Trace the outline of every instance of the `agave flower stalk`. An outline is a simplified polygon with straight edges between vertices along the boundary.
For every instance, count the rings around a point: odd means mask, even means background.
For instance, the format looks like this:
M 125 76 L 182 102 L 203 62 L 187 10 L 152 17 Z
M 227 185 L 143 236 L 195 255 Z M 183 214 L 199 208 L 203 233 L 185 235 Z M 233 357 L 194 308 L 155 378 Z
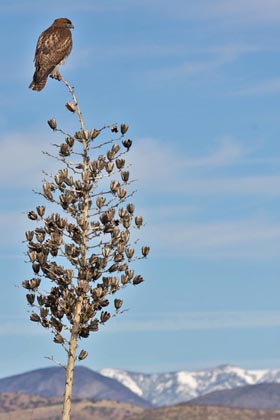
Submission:
M 51 129 L 64 137 L 63 142 L 55 145 L 57 153 L 44 152 L 58 161 L 61 166 L 55 174 L 49 175 L 43 180 L 42 191 L 37 193 L 49 203 L 51 208 L 57 207 L 59 211 L 48 214 L 45 205 L 40 205 L 27 213 L 28 218 L 37 226 L 26 232 L 27 255 L 33 271 L 32 279 L 22 281 L 22 286 L 27 290 L 26 299 L 32 309 L 30 320 L 53 332 L 53 341 L 63 347 L 67 354 L 65 390 L 62 419 L 70 420 L 74 368 L 76 361 L 83 361 L 87 356 L 88 352 L 82 348 L 77 357 L 77 351 L 80 340 L 99 330 L 99 326 L 105 324 L 109 319 L 122 311 L 123 301 L 113 295 L 129 284 L 137 285 L 143 282 L 143 277 L 134 271 L 131 265 L 137 259 L 146 258 L 149 252 L 149 246 L 143 246 L 137 251 L 137 241 L 133 239 L 133 231 L 139 229 L 143 224 L 143 217 L 135 213 L 135 205 L 130 201 L 134 194 L 130 189 L 132 183 L 125 159 L 132 145 L 132 140 L 125 138 L 128 128 L 128 124 L 115 124 L 87 130 L 83 118 L 74 90 L 65 79 L 61 78 L 71 96 L 71 102 L 66 103 L 67 110 L 78 117 L 80 129 L 72 135 L 61 129 L 54 117 L 47 121 Z M 99 140 L 107 132 L 112 138 Z

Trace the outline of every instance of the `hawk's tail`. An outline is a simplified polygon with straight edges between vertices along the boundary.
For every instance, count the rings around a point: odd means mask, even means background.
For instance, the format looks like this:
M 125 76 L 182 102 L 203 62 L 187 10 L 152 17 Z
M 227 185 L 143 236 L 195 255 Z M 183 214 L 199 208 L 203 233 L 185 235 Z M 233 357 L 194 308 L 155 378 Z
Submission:
M 36 80 L 35 82 L 33 77 L 33 81 L 30 83 L 29 88 L 35 91 L 40 91 L 45 87 L 47 80 L 48 76 L 45 78 L 41 79 L 41 80 L 36 82 Z

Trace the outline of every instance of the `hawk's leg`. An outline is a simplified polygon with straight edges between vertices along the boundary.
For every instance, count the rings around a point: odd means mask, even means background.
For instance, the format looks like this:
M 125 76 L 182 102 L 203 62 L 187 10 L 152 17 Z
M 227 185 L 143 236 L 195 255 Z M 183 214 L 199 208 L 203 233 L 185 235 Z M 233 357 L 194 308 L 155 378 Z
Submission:
M 59 81 L 63 80 L 62 79 L 61 75 L 60 74 L 58 66 L 57 65 L 50 75 L 50 77 Z

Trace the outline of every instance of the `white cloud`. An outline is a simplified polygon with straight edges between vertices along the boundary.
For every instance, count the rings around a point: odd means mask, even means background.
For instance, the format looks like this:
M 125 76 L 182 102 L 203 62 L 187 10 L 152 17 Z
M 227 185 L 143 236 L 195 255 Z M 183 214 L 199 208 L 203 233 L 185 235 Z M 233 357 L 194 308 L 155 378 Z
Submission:
M 233 220 L 210 222 L 202 222 L 190 223 L 186 220 L 167 222 L 160 218 L 160 209 L 158 215 L 159 223 L 156 219 L 150 221 L 149 225 L 146 229 L 146 241 L 150 244 L 154 254 L 169 257 L 175 257 L 222 258 L 247 258 L 270 259 L 280 256 L 280 251 L 279 247 L 280 239 L 280 224 L 256 219 L 244 219 L 239 221 Z
M 169 144 L 151 138 L 139 139 L 131 154 L 131 159 L 136 178 L 140 179 L 142 184 L 147 190 L 159 194 L 168 192 L 173 194 L 201 196 L 218 195 L 244 195 L 267 196 L 278 197 L 280 194 L 280 175 L 259 175 L 257 171 L 257 163 L 265 164 L 265 158 L 260 161 L 248 158 L 249 152 L 236 141 L 230 137 L 225 137 L 214 151 L 191 157 L 189 156 L 183 156 L 185 152 L 175 147 L 171 140 Z M 240 165 L 246 163 L 247 169 L 249 166 L 253 173 L 245 176 L 238 175 L 238 171 L 235 175 L 226 175 L 222 171 L 214 172 L 218 169 L 224 169 Z M 267 158 L 267 163 L 270 163 L 270 158 Z
M 46 156 L 41 152 L 46 150 L 50 151 L 50 143 L 58 141 L 56 136 L 51 133 L 49 136 L 38 134 L 34 131 L 29 133 L 12 133 L 4 135 L 0 142 L 1 149 L 0 172 L 0 179 L 1 181 L 0 188 L 9 188 L 34 187 L 39 184 L 43 177 L 42 170 L 48 171 L 56 166 L 56 162 Z
M 118 319 L 117 323 L 112 320 L 110 325 L 104 329 L 104 332 L 149 332 L 160 331 L 173 332 L 178 331 L 201 330 L 232 329 L 267 328 L 280 326 L 280 311 L 229 311 L 227 312 L 207 312 L 163 313 L 149 314 L 142 316 L 132 316 L 132 320 L 124 317 Z
M 280 89 L 280 78 L 276 78 L 274 79 L 273 79 L 261 81 L 253 85 L 244 87 L 235 92 L 238 95 L 251 95 L 255 96 L 262 95 L 271 95 L 275 94 L 279 95 Z
M 232 21 L 245 22 L 254 22 L 258 23 L 265 22 L 278 22 L 280 19 L 280 5 L 278 0 L 267 0 L 264 5 L 263 0 L 237 0 L 233 1 L 229 0 L 214 0 L 204 8 L 204 13 L 200 14 L 204 18 L 223 18 L 227 20 L 224 23 Z
M 54 14 L 66 10 L 70 13 L 80 13 L 87 12 L 104 13 L 127 12 L 135 13 L 138 12 L 159 14 L 170 19 L 203 20 L 217 20 L 224 25 L 228 25 L 231 23 L 264 23 L 279 22 L 280 18 L 280 6 L 278 0 L 266 0 L 265 5 L 263 0 L 210 0 L 199 0 L 190 0 L 187 2 L 184 0 L 174 0 L 171 2 L 168 0 L 132 0 L 118 0 L 118 2 L 111 0 L 100 2 L 94 2 L 90 0 L 85 0 L 78 2 L 71 0 L 62 0 L 58 2 L 54 0 L 50 0 L 45 4 L 31 0 L 20 1 L 16 0 L 12 2 L 7 0 L 1 2 L 0 9 L 2 13 L 7 12 L 19 13 L 39 10 L 39 12 L 52 10 Z
M 124 332 L 122 333 L 149 332 L 169 332 L 199 330 L 236 329 L 263 328 L 280 327 L 280 311 L 226 311 L 224 312 L 192 312 L 176 313 L 172 312 L 156 313 L 150 313 L 143 315 L 136 316 L 134 315 L 124 316 L 118 319 L 112 318 L 108 324 L 102 330 L 102 334 Z M 20 318 L 7 320 L 1 316 L 0 336 L 7 336 L 11 335 L 15 336 L 40 335 L 49 334 L 39 324 L 29 322 L 27 313 L 26 319 Z

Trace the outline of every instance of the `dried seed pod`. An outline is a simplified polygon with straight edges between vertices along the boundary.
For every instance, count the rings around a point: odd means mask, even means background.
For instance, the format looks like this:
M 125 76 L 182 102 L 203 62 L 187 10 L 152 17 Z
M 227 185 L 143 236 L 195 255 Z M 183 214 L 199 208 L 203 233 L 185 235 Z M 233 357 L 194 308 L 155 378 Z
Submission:
M 114 261 L 116 262 L 120 262 L 123 261 L 124 257 L 122 254 L 116 253 L 114 257 Z
M 36 238 L 39 243 L 42 243 L 44 241 L 46 233 L 45 232 L 43 229 L 36 229 L 35 234 Z
M 64 157 L 67 156 L 68 156 L 72 153 L 71 152 L 69 145 L 66 143 L 62 143 L 60 146 L 59 154 Z
M 89 327 L 82 327 L 79 333 L 79 336 L 83 338 L 87 338 L 88 337 L 90 332 Z
M 98 287 L 94 289 L 93 289 L 92 293 L 94 297 L 94 298 L 98 299 L 102 297 L 103 295 L 103 291 L 102 287 Z
M 98 167 L 99 171 L 103 170 L 105 166 L 105 157 L 102 155 L 101 154 L 98 158 Z
M 37 295 L 37 301 L 40 306 L 44 305 L 46 301 L 46 298 L 43 296 L 39 295 L 38 297 Z
M 118 244 L 117 249 L 118 253 L 121 254 L 124 252 L 125 248 L 124 244 L 120 243 L 122 244 Z
M 128 151 L 132 145 L 132 140 L 128 139 L 127 140 L 123 140 L 122 143 L 123 145 L 127 150 Z
M 112 277 L 104 277 L 102 278 L 103 282 L 103 285 L 107 288 L 111 286 Z
M 113 160 L 115 156 L 115 152 L 111 150 L 107 152 L 107 157 L 109 161 L 112 161 Z
M 41 325 L 45 328 L 49 328 L 49 326 L 50 326 L 48 321 L 46 319 L 42 319 L 41 321 Z
M 115 124 L 111 126 L 111 130 L 113 133 L 117 133 L 118 132 L 118 128 L 117 124 Z
M 60 319 L 62 319 L 64 315 L 64 311 L 60 310 L 57 310 L 56 313 L 56 317 Z
M 40 320 L 41 320 L 39 315 L 35 313 L 32 313 L 30 317 L 30 320 L 34 322 L 40 322 Z
M 113 170 L 114 166 L 114 162 L 108 162 L 106 165 L 106 171 L 110 174 Z
M 45 206 L 37 206 L 36 208 L 37 212 L 40 217 L 43 217 L 45 213 Z
M 136 216 L 135 219 L 135 223 L 138 228 L 139 228 L 141 227 L 143 223 L 143 219 L 142 216 Z
M 111 250 L 111 248 L 107 246 L 105 246 L 102 250 L 102 255 L 106 258 L 108 258 L 110 254 Z
M 100 131 L 96 129 L 92 129 L 90 132 L 90 137 L 92 140 L 96 138 L 100 133 Z
M 26 238 L 28 241 L 32 241 L 34 234 L 34 232 L 32 231 L 26 231 L 25 234 Z
M 77 131 L 76 133 L 75 131 L 74 137 L 78 140 L 80 141 L 83 140 L 83 136 L 84 138 L 83 133 L 82 131 Z
M 120 146 L 118 144 L 114 144 L 111 149 L 115 154 L 118 153 L 119 149 L 120 151 Z
M 122 275 L 121 278 L 121 282 L 124 286 L 125 285 L 129 282 L 129 279 L 127 275 Z
M 110 303 L 108 299 L 103 299 L 105 300 L 102 300 L 99 302 L 102 308 L 103 307 L 107 307 Z
M 111 280 L 111 288 L 115 289 L 119 288 L 119 281 L 118 277 L 112 277 Z
M 68 186 L 72 187 L 74 183 L 74 180 L 72 176 L 69 176 L 71 177 L 67 177 L 65 180 L 65 182 Z
M 142 276 L 140 275 L 138 275 L 134 277 L 133 281 L 133 285 L 137 285 L 143 282 L 144 280 Z
M 117 159 L 116 160 L 116 165 L 118 169 L 122 169 L 123 168 L 125 164 L 125 160 L 120 158 L 119 158 Z
M 103 207 L 106 201 L 105 197 L 101 196 L 99 196 L 96 200 L 96 204 L 99 209 Z
M 124 263 L 120 265 L 118 269 L 120 271 L 125 271 L 129 268 L 128 267 L 127 263 Z
M 40 310 L 40 314 L 43 319 L 47 317 L 49 312 L 50 311 L 46 308 L 41 307 Z
M 66 107 L 69 111 L 74 113 L 75 111 L 76 113 L 76 108 L 75 104 L 68 102 L 65 104 Z
M 89 325 L 89 330 L 93 332 L 94 332 L 98 331 L 99 327 L 99 321 L 98 319 L 94 319 L 94 321 L 93 319 Z
M 123 208 L 120 208 L 118 212 L 119 213 L 119 217 L 121 218 L 125 218 L 125 217 L 129 216 L 127 210 Z
M 22 282 L 22 287 L 27 289 L 32 290 L 36 289 L 40 284 L 41 280 L 37 278 L 34 278 L 30 280 L 26 280 Z
M 104 313 L 102 310 L 100 317 L 100 322 L 103 323 L 104 323 L 109 320 L 111 316 L 109 312 L 105 311 Z
M 66 143 L 70 146 L 68 147 L 73 147 L 75 140 L 73 137 L 68 137 L 70 136 L 66 137 L 65 142 L 66 140 Z
M 134 253 L 134 249 L 132 248 L 126 248 L 125 251 L 127 258 L 130 259 L 133 257 Z
M 81 350 L 78 357 L 79 360 L 83 360 L 88 356 L 88 352 L 84 350 Z
M 33 270 L 35 274 L 38 274 L 40 270 L 40 264 L 33 262 L 32 267 Z
M 129 178 L 129 171 L 122 171 L 121 173 L 121 177 L 124 183 L 125 181 L 125 183 L 128 182 Z
M 115 209 L 113 208 L 111 208 L 105 211 L 105 212 L 101 214 L 100 219 L 100 221 L 104 224 L 111 222 L 115 214 Z
M 36 261 L 37 257 L 37 252 L 35 251 L 29 251 L 28 254 L 29 257 L 31 262 L 32 262 Z
M 127 132 L 129 127 L 128 126 L 127 124 L 121 124 L 121 134 L 123 135 Z
M 53 340 L 55 343 L 62 344 L 64 343 L 64 339 L 60 334 L 56 334 Z
M 123 199 L 126 195 L 127 191 L 123 188 L 118 188 L 117 193 L 118 197 L 121 199 Z
M 113 180 L 113 182 L 112 180 L 110 184 L 110 188 L 112 192 L 113 193 L 117 193 L 118 190 L 120 186 L 120 183 L 117 181 Z
M 133 214 L 135 210 L 135 208 L 134 204 L 130 203 L 128 204 L 127 205 L 127 211 L 131 214 Z
M 37 220 L 38 218 L 37 214 L 33 211 L 29 211 L 27 214 L 28 218 L 31 220 Z
M 114 264 L 110 266 L 108 270 L 109 272 L 113 272 L 117 271 L 119 267 L 118 264 Z
M 123 220 L 123 224 L 124 228 L 128 229 L 130 227 L 131 223 L 131 222 L 130 218 L 126 218 L 124 219 Z
M 115 299 L 114 301 L 114 305 L 116 309 L 116 310 L 120 309 L 123 303 L 124 302 L 120 299 Z
M 127 244 L 129 240 L 130 236 L 130 235 L 129 231 L 125 231 L 121 232 L 120 238 L 123 243 L 123 244 Z
M 49 126 L 50 126 L 51 129 L 56 130 L 57 126 L 57 123 L 55 118 L 53 118 L 47 121 Z
M 133 278 L 134 274 L 134 270 L 130 269 L 128 270 L 126 270 L 126 274 L 129 280 L 131 280 Z
M 63 183 L 63 179 L 60 174 L 56 174 L 54 177 L 54 179 L 57 185 L 59 186 Z
M 150 249 L 151 248 L 147 246 L 143 246 L 142 249 L 142 254 L 145 258 L 149 253 Z
M 26 294 L 26 296 L 27 300 L 30 305 L 34 305 L 33 304 L 35 300 L 35 295 L 33 294 Z

